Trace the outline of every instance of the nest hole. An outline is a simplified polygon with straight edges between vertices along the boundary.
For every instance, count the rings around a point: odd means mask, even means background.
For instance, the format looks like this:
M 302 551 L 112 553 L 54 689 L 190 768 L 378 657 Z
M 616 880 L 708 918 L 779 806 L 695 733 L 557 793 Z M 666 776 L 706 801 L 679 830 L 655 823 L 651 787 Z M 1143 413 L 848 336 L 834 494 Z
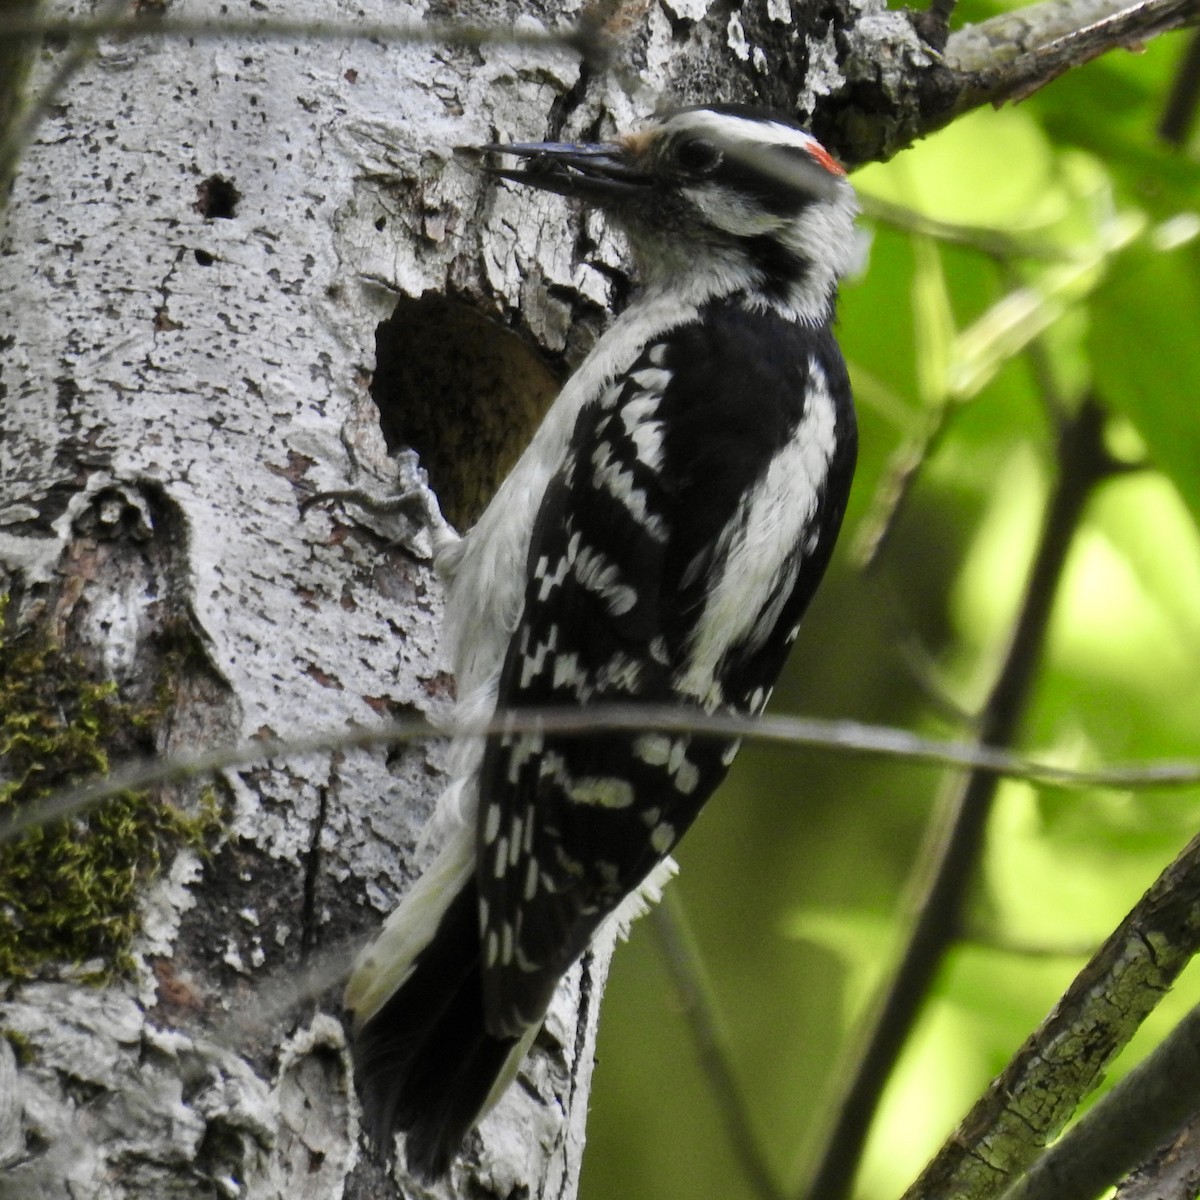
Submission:
M 370 392 L 379 410 L 381 427 L 390 453 L 409 446 L 417 451 L 449 520 L 463 530 L 477 518 L 523 450 L 560 386 L 557 377 L 523 338 L 467 304 L 434 292 L 417 299 L 402 297 L 390 317 L 378 326 L 376 334 L 376 365 Z

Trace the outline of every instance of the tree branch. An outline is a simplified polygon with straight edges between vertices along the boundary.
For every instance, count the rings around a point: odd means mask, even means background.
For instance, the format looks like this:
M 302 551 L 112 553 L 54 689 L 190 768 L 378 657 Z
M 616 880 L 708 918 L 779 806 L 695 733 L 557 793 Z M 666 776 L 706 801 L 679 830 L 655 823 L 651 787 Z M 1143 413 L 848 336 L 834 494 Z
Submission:
M 1104 1067 L 1129 1040 L 1200 947 L 1200 840 L 1197 836 L 1168 867 L 1080 973 L 1057 1005 L 993 1082 L 902 1200 L 952 1196 L 957 1200 L 989 1200 L 1014 1183 L 1099 1081 Z M 1123 1140 L 1128 1132 L 1124 1124 L 1114 1142 Z
M 1042 1155 L 1016 1184 L 1003 1193 L 1003 1200 L 1092 1200 L 1143 1160 L 1200 1108 L 1200 1008 L 1192 1009 L 1146 1060 L 1133 1069 L 1072 1128 Z
M 1024 98 L 1072 68 L 1083 64 L 1114 48 L 1132 48 L 1162 33 L 1194 23 L 1200 16 L 1198 0 L 1139 0 L 1135 3 L 1117 3 L 1111 0 L 1050 0 L 970 26 L 951 36 L 946 46 L 947 65 L 961 78 L 955 114 L 983 104 Z
M 1113 1200 L 1194 1200 L 1200 1192 L 1200 1114 L 1193 1117 L 1166 1142 L 1156 1152 L 1147 1162 L 1141 1165 L 1118 1186 Z
M 849 1192 L 879 1100 L 946 952 L 958 937 L 965 896 L 979 857 L 985 828 L 1000 779 L 993 771 L 976 770 L 969 774 L 946 800 L 927 840 L 919 880 L 915 919 L 895 971 L 873 1011 L 866 1034 L 855 1049 L 830 1135 L 806 1193 L 808 1200 L 840 1200 Z M 1096 404 L 1086 401 L 1076 417 L 1063 426 L 1059 444 L 1059 476 L 1006 656 L 980 716 L 977 736 L 981 745 L 1008 745 L 1013 741 L 1038 667 L 1056 591 L 1068 552 L 1090 493 L 1111 469 L 1103 441 L 1104 415 Z
M 931 20 L 926 12 L 911 16 L 906 30 L 892 24 L 876 36 L 870 67 L 852 57 L 849 65 L 854 86 L 832 94 L 814 117 L 815 132 L 851 166 L 888 158 L 973 108 L 1024 98 L 1068 70 L 1088 62 L 1110 49 L 1135 47 L 1163 33 L 1195 23 L 1200 17 L 1200 0 L 1044 0 L 955 31 L 943 49 L 923 36 Z M 898 61 L 910 64 L 899 79 L 889 65 Z

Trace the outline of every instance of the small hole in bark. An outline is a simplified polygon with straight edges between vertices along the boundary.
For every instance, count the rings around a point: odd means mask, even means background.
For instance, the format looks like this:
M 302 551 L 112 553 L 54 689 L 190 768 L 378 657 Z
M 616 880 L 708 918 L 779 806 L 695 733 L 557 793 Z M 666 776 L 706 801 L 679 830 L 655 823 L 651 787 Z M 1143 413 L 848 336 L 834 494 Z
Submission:
M 412 446 L 419 454 L 448 519 L 461 529 L 475 520 L 519 456 L 558 389 L 558 380 L 530 345 L 519 336 L 460 301 L 429 292 L 419 299 L 401 298 L 391 316 L 376 328 L 376 365 L 371 390 L 389 451 Z
M 195 248 L 194 253 L 195 260 L 198 265 L 205 267 L 212 265 L 214 261 L 214 256 L 203 250 Z
M 198 185 L 195 208 L 205 219 L 230 219 L 235 216 L 237 203 L 243 198 L 232 182 L 219 175 L 212 175 Z

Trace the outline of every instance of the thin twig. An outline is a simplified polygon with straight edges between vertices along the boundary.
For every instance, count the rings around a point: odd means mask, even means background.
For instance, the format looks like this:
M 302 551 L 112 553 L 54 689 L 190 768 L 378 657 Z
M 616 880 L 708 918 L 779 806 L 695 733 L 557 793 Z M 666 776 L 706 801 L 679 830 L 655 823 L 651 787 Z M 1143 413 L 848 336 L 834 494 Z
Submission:
M 71 78 L 89 62 L 94 54 L 98 35 L 85 33 L 76 37 L 37 97 L 26 104 L 4 132 L 0 144 L 0 181 L 9 180 L 15 172 L 21 155 L 41 122 Z M 128 0 L 110 0 L 93 19 L 94 24 L 122 20 L 121 11 L 128 5 Z M 38 17 L 31 15 L 6 19 L 0 26 L 0 37 L 5 35 L 6 27 L 17 26 L 13 39 L 22 39 L 36 35 L 30 30 L 20 31 L 20 25 L 37 25 Z
M 658 730 L 704 736 L 736 737 L 766 744 L 821 747 L 832 751 L 967 769 L 1069 789 L 1095 788 L 1152 789 L 1191 787 L 1200 784 L 1200 759 L 1157 760 L 1089 769 L 1072 769 L 986 745 L 925 737 L 893 727 L 848 721 L 776 716 L 759 717 L 711 716 L 670 705 L 608 705 L 577 709 L 524 709 L 501 712 L 489 721 L 462 725 L 456 733 L 473 736 L 528 732 L 582 737 L 605 732 Z M 447 736 L 447 730 L 422 720 L 407 720 L 353 730 L 277 740 L 259 740 L 191 755 L 135 760 L 103 776 L 24 805 L 0 819 L 0 842 L 47 822 L 81 812 L 122 793 L 169 784 L 274 759 L 340 750 L 421 742 Z
M 904 511 L 913 495 L 920 472 L 930 460 L 948 429 L 950 416 L 961 407 L 949 398 L 940 404 L 921 413 L 912 431 L 886 464 L 883 478 L 877 488 L 870 510 L 860 525 L 853 549 L 854 557 L 861 570 L 872 571 L 878 566 Z
M 1180 63 L 1158 126 L 1158 134 L 1169 145 L 1177 149 L 1185 148 L 1195 125 L 1197 109 L 1200 104 L 1200 31 L 1193 33 Z
M 1058 425 L 1069 418 L 1069 407 L 1063 396 L 1063 390 L 1055 374 L 1051 355 L 1044 339 L 1035 336 L 1025 348 L 1025 356 L 1031 369 L 1038 396 L 1049 417 Z M 1014 261 L 1010 260 L 998 264 L 1005 291 L 1011 294 L 1025 285 Z
M 741 1089 L 737 1081 L 725 1030 L 719 1018 L 716 1001 L 703 970 L 677 889 L 665 890 L 661 902 L 651 910 L 650 918 L 695 1044 L 700 1065 L 709 1080 L 734 1152 L 752 1189 L 763 1200 L 782 1200 L 783 1193 L 772 1177 L 762 1148 L 754 1132 Z
M 10 130 L 20 119 L 25 108 L 24 93 L 29 71 L 36 56 L 38 44 L 35 38 L 0 38 L 0 148 L 8 141 Z M 0 0 L 0 21 L 12 13 L 25 14 L 36 9 L 38 0 Z M 0 211 L 7 203 L 12 164 L 7 155 L 0 149 Z
M 864 193 L 859 196 L 863 215 L 902 232 L 929 237 L 941 242 L 973 249 L 997 261 L 1005 263 L 1024 260 L 1051 261 L 1069 261 L 1073 253 L 1063 246 L 1041 240 L 1028 233 L 1012 234 L 1003 230 L 940 220 L 903 205 Z
M 495 43 L 512 45 L 571 48 L 585 57 L 593 57 L 604 50 L 603 34 L 593 21 L 581 21 L 563 30 L 548 30 L 532 26 L 484 26 L 465 23 L 439 23 L 414 20 L 386 22 L 304 20 L 273 17 L 248 19 L 226 16 L 211 19 L 173 16 L 101 14 L 88 17 L 12 16 L 0 21 L 0 36 L 53 38 L 57 40 L 94 42 L 100 36 L 126 40 L 144 38 L 196 41 L 250 39 L 291 42 L 318 40 L 329 42 L 362 41 L 447 44 L 473 46 Z
M 895 971 L 873 1009 L 866 1034 L 854 1047 L 828 1140 L 804 1195 L 810 1200 L 841 1200 L 850 1190 L 879 1100 L 946 952 L 958 935 L 964 900 L 980 854 L 984 831 L 1000 778 L 990 770 L 973 770 L 946 798 L 931 829 L 922 858 L 915 918 Z M 1059 443 L 1059 474 L 1007 654 L 981 713 L 977 734 L 981 746 L 1008 746 L 1014 739 L 1040 660 L 1054 598 L 1066 557 L 1091 491 L 1111 470 L 1103 441 L 1104 416 L 1090 400 L 1062 430 Z
M 46 17 L 33 12 L 6 14 L 0 18 L 0 39 L 48 38 L 65 42 L 70 48 L 37 99 L 29 104 L 4 134 L 0 146 L 0 180 L 8 178 L 44 116 L 70 78 L 91 58 L 99 37 L 129 40 L 145 38 L 199 41 L 246 39 L 292 42 L 319 40 L 328 42 L 367 41 L 475 46 L 496 43 L 572 50 L 594 67 L 607 61 L 610 39 L 596 19 L 584 19 L 563 30 L 547 30 L 536 27 L 482 26 L 463 23 L 429 23 L 417 19 L 399 22 L 352 22 L 282 19 L 277 17 L 246 19 L 224 16 L 213 19 L 164 16 L 147 13 L 125 14 L 129 0 L 113 0 L 92 17 Z

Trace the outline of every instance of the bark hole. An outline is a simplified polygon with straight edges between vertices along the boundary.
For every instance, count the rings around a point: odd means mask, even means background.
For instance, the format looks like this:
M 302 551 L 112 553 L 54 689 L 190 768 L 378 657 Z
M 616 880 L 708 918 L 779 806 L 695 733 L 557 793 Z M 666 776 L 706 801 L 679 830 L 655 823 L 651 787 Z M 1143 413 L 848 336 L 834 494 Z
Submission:
M 521 337 L 463 302 L 433 292 L 418 298 L 401 298 L 391 316 L 377 327 L 376 366 L 371 389 L 389 452 L 409 446 L 418 452 L 448 519 L 461 529 L 472 524 L 524 448 L 559 387 L 557 377 Z
M 235 216 L 237 203 L 241 200 L 241 194 L 231 181 L 220 175 L 212 175 L 197 186 L 196 210 L 207 219 L 230 219 Z

